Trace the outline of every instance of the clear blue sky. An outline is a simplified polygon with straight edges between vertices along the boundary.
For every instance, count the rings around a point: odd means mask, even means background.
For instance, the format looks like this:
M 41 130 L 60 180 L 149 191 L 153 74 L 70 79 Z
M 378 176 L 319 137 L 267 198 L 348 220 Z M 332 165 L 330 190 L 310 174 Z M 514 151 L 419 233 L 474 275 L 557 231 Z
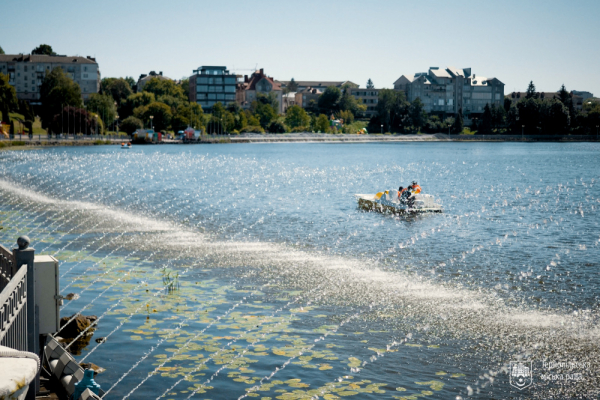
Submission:
M 489 77 L 496 77 L 506 84 L 505 94 L 515 90 L 524 91 L 531 79 L 540 91 L 557 91 L 563 82 L 569 90 L 587 90 L 600 97 L 599 64 L 600 0 L 560 1 L 486 1 L 406 1 L 302 0 L 229 1 L 185 0 L 157 1 L 113 0 L 89 1 L 5 0 L 1 6 L 0 45 L 7 54 L 28 52 L 41 43 L 50 44 L 58 54 L 96 56 L 103 77 L 132 76 L 136 79 L 142 74 L 154 70 L 172 78 L 188 76 L 200 65 L 223 65 L 239 73 L 251 73 L 242 69 L 264 68 L 267 74 L 281 80 L 350 80 L 363 86 L 370 77 L 377 87 L 392 87 L 394 81 L 403 74 L 426 71 L 430 66 L 471 67 L 474 74 Z

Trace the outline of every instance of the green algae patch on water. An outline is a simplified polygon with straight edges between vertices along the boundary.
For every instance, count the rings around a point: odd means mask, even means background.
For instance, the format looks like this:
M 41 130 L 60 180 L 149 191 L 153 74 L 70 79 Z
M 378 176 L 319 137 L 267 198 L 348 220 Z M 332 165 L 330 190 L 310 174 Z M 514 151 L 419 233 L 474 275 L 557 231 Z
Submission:
M 435 380 L 430 380 L 432 381 L 422 382 L 414 382 L 418 385 L 430 386 L 431 390 L 438 391 L 442 390 L 445 384 L 443 382 Z

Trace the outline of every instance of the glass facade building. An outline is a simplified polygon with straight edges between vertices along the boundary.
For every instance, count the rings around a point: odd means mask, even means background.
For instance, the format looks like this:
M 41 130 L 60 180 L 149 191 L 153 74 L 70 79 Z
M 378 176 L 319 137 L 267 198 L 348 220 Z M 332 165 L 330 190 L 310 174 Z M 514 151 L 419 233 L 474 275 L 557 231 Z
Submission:
M 237 79 L 235 74 L 231 74 L 227 68 L 223 66 L 203 66 L 193 71 L 195 73 L 189 79 L 190 90 L 189 91 L 190 101 L 194 101 L 200 105 L 205 111 L 210 111 L 216 102 L 221 102 L 224 106 L 228 104 L 236 101 L 236 87 Z

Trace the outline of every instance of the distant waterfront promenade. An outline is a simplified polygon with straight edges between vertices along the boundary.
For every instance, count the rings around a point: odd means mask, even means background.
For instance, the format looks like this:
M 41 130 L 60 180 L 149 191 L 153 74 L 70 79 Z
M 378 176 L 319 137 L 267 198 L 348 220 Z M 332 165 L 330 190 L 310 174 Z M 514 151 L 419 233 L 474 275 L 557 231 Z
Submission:
M 569 135 L 556 137 L 509 135 L 450 135 L 442 133 L 432 134 L 371 134 L 367 135 L 347 134 L 307 133 L 271 134 L 256 134 L 218 135 L 203 135 L 199 141 L 184 142 L 180 140 L 164 140 L 158 144 L 205 144 L 228 143 L 288 143 L 299 142 L 357 143 L 378 142 L 446 142 L 450 141 L 463 142 L 575 142 L 595 141 L 588 136 Z M 120 144 L 128 141 L 125 137 L 113 138 L 101 136 L 71 138 L 71 137 L 51 138 L 35 135 L 31 139 L 25 136 L 20 140 L 16 138 L 12 140 L 0 140 L 0 150 L 18 150 L 36 147 L 79 146 Z

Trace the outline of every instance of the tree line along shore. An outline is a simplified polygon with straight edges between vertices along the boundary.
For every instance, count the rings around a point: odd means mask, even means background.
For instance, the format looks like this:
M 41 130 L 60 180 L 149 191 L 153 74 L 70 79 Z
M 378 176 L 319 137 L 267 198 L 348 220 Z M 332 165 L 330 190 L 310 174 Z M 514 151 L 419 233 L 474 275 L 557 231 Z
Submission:
M 189 101 L 189 82 L 186 78 L 178 82 L 167 79 L 152 78 L 146 82 L 141 92 L 136 92 L 136 83 L 132 77 L 120 78 L 108 77 L 101 80 L 99 93 L 92 93 L 84 105 L 80 86 L 59 67 L 45 73 L 40 89 L 40 105 L 30 105 L 26 100 L 17 101 L 15 88 L 9 84 L 8 76 L 0 72 L 0 110 L 2 123 L 0 137 L 11 138 L 18 134 L 41 135 L 75 134 L 85 136 L 120 135 L 124 138 L 139 129 L 149 128 L 166 133 L 176 134 L 190 127 L 207 134 L 270 133 L 274 134 L 306 132 L 340 134 L 353 134 L 361 132 L 402 134 L 433 133 L 440 132 L 457 135 L 515 135 L 553 137 L 562 136 L 586 136 L 596 141 L 600 124 L 600 100 L 596 98 L 587 99 L 581 110 L 576 110 L 570 94 L 563 85 L 552 98 L 541 98 L 532 81 L 524 96 L 514 103 L 507 95 L 502 106 L 487 104 L 480 116 L 465 123 L 461 110 L 455 114 L 428 114 L 420 97 L 409 103 L 402 91 L 387 89 L 380 90 L 375 115 L 369 119 L 361 118 L 367 107 L 350 94 L 349 87 L 330 86 L 315 100 L 311 100 L 305 108 L 295 105 L 288 107 L 283 115 L 278 113 L 279 105 L 274 95 L 259 94 L 248 109 L 242 109 L 235 101 L 227 104 L 216 103 L 208 114 L 197 103 Z M 293 78 L 288 90 L 293 90 Z

